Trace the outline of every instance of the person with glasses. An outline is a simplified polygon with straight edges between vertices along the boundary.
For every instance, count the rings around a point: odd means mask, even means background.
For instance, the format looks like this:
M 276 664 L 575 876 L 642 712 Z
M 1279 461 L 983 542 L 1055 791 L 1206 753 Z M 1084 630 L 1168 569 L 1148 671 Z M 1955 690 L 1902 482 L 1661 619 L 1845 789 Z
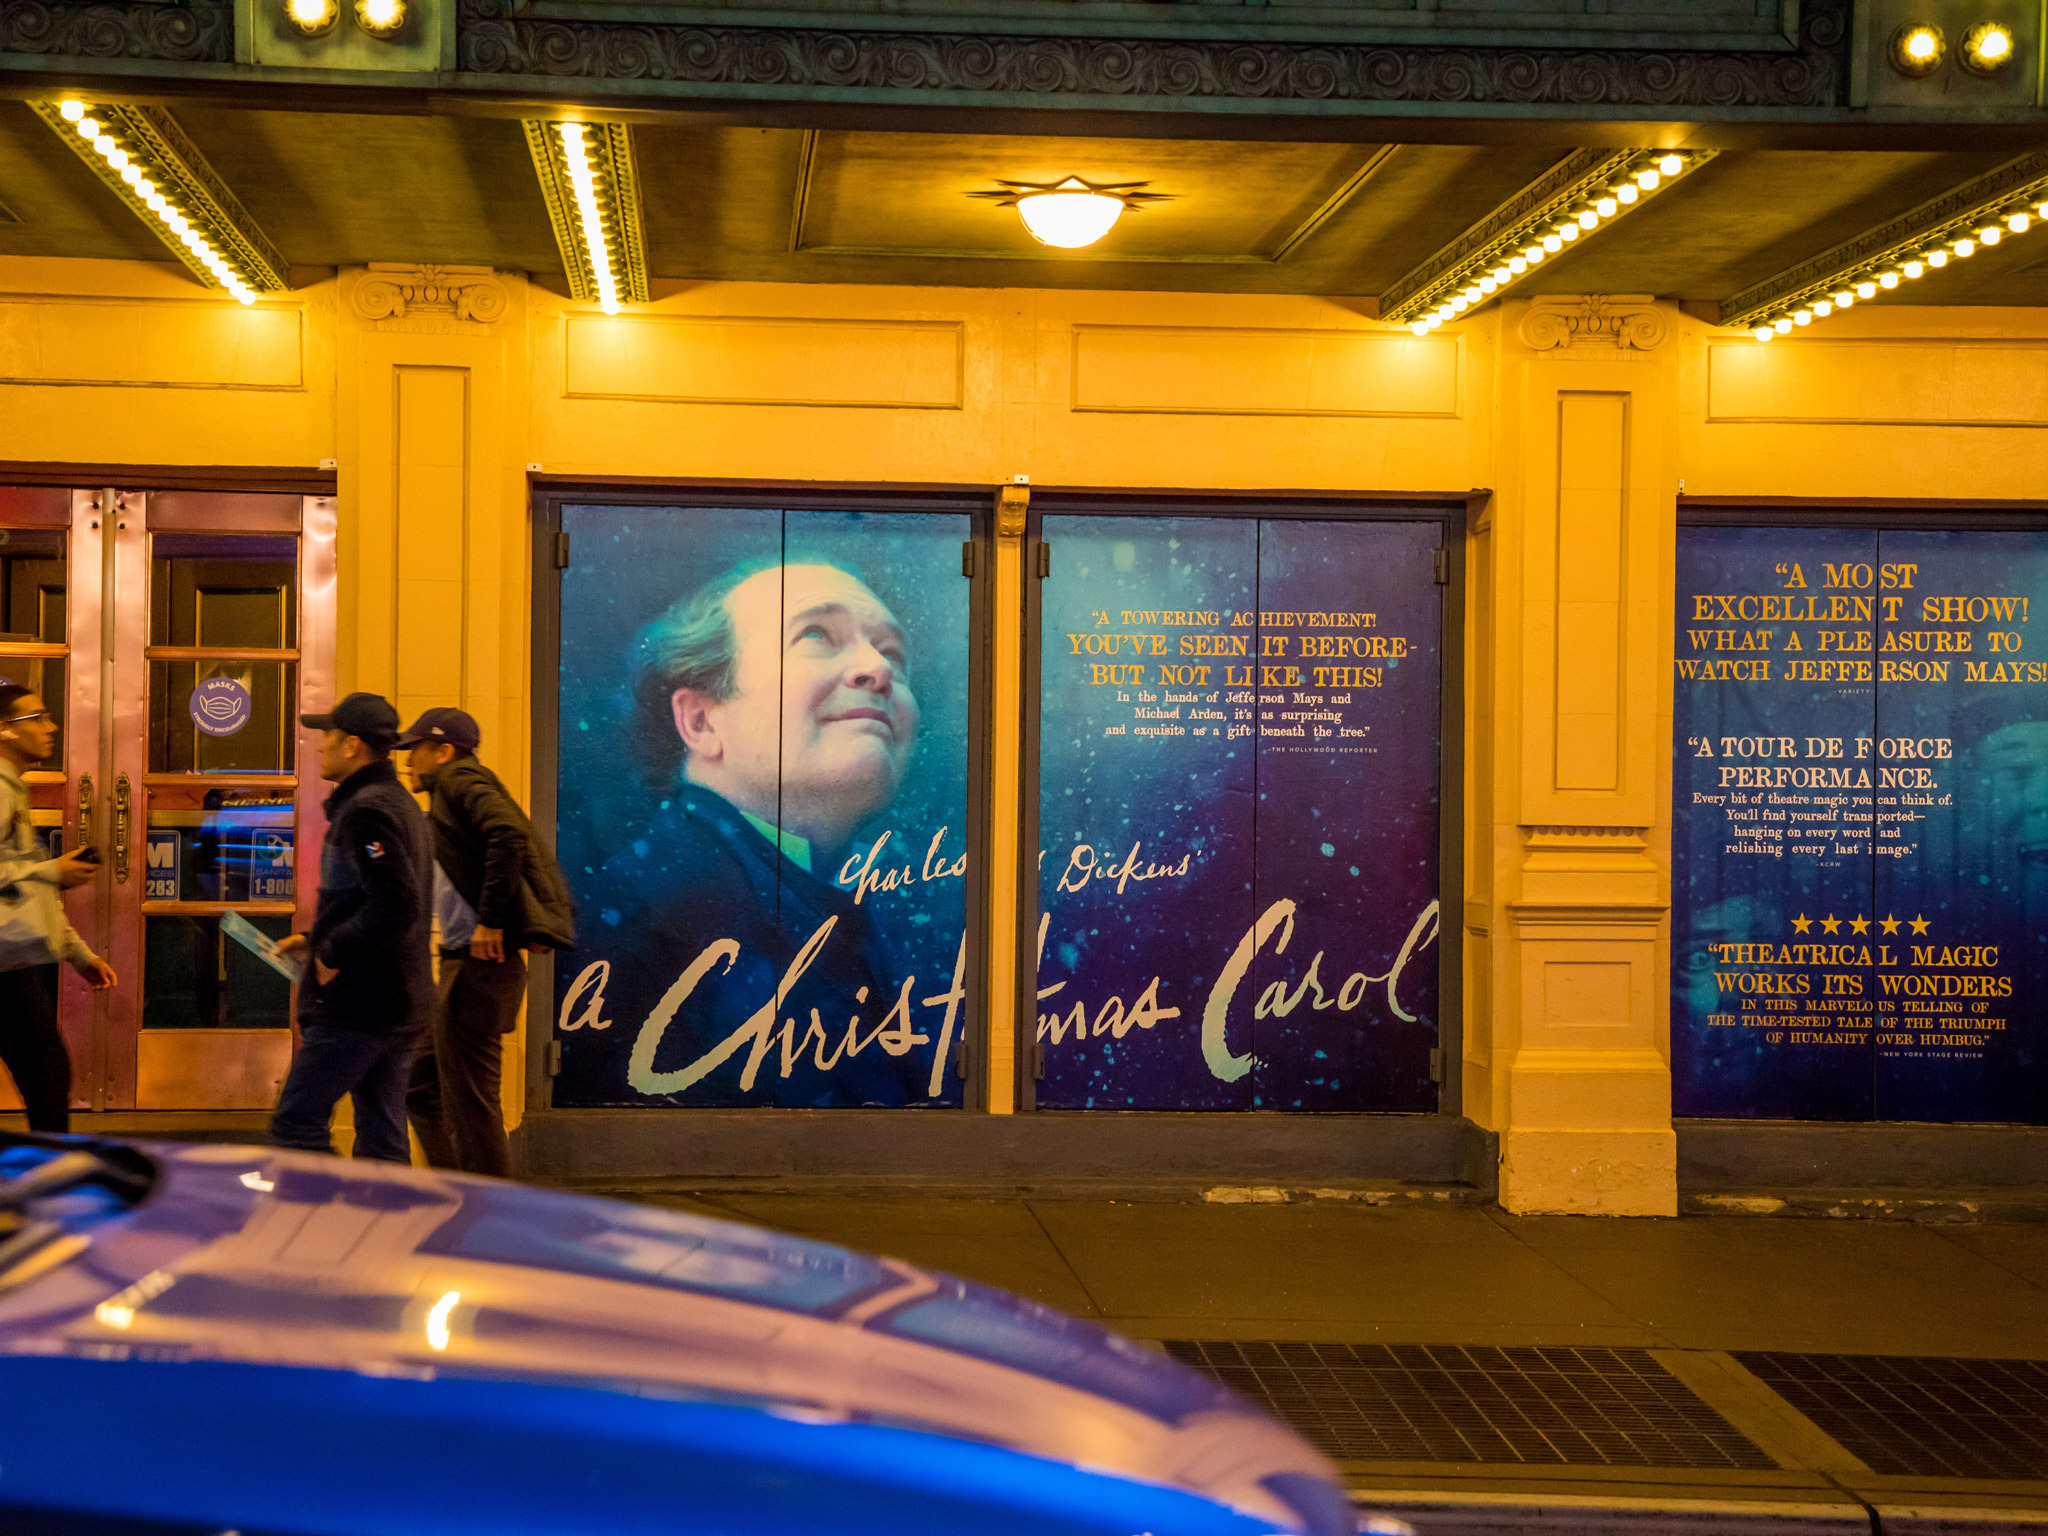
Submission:
M 90 882 L 99 873 L 95 854 L 81 848 L 52 860 L 33 828 L 23 771 L 45 761 L 54 749 L 57 725 L 41 699 L 24 686 L 0 682 L 0 1057 L 25 1104 L 29 1126 L 32 1131 L 64 1133 L 69 1129 L 71 1062 L 57 1019 L 56 967 L 67 962 L 97 991 L 116 985 L 116 972 L 84 943 L 67 919 L 57 893 Z

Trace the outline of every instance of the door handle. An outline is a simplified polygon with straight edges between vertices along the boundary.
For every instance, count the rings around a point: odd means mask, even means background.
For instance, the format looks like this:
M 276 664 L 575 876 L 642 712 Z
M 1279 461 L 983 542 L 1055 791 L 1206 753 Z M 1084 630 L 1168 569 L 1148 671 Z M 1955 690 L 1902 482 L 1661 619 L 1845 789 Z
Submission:
M 114 799 L 114 864 L 116 883 L 125 883 L 129 878 L 130 779 L 123 773 L 117 776 Z
M 91 774 L 82 774 L 79 779 L 77 828 L 78 848 L 93 847 L 93 826 L 94 786 Z

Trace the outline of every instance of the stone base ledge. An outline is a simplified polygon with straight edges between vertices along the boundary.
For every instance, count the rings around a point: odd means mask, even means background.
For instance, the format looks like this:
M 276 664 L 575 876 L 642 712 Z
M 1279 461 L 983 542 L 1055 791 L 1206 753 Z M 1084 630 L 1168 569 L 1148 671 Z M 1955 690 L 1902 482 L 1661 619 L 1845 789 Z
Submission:
M 1678 1181 L 1688 1195 L 1740 1194 L 1778 1196 L 1804 1190 L 1844 1191 L 1885 1190 L 1891 1198 L 1909 1190 L 1924 1198 L 1949 1198 L 1960 1192 L 2004 1190 L 2036 1197 L 2048 1186 L 2048 1127 L 1986 1124 L 1862 1123 L 1681 1119 L 1674 1121 L 1679 1147 Z
M 1491 1198 L 1495 1191 L 1495 1137 L 1464 1118 L 1436 1115 L 1289 1115 L 1272 1113 L 1058 1112 L 1006 1115 L 944 1110 L 656 1109 L 531 1110 L 513 1136 L 515 1169 L 521 1177 L 560 1182 L 791 1180 L 1019 1188 L 1073 1183 L 1301 1188 L 1344 1185 L 1461 1187 Z
M 1630 1216 L 1673 1216 L 1677 1214 L 1677 1142 L 1671 1130 L 1593 1130 L 1511 1129 L 1501 1135 L 1500 1205 L 1510 1213 Z

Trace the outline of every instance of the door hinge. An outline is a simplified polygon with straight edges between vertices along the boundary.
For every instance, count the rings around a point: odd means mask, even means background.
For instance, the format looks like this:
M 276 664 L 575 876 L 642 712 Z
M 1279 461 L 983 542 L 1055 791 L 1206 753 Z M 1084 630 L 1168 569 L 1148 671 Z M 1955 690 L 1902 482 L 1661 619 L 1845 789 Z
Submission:
M 965 542 L 962 546 L 962 562 L 961 571 L 964 578 L 972 578 L 975 573 L 975 545 L 971 542 Z
M 1031 1054 L 1031 1062 L 1032 1076 L 1034 1080 L 1043 1080 L 1045 1073 L 1045 1050 L 1042 1042 L 1034 1042 Z
M 1434 582 L 1438 585 L 1447 585 L 1449 572 L 1449 552 L 1447 548 L 1439 547 L 1434 552 Z
M 566 570 L 570 564 L 570 534 L 566 531 L 558 531 L 554 537 L 554 548 L 553 553 L 554 567 L 559 570 Z
M 1444 1051 L 1441 1046 L 1431 1049 L 1429 1060 L 1430 1082 L 1441 1085 L 1445 1079 Z
M 561 1068 L 562 1047 L 560 1040 L 551 1040 L 547 1045 L 545 1055 L 546 1074 L 551 1078 L 559 1076 Z
M 955 1044 L 953 1055 L 953 1065 L 956 1078 L 964 1081 L 969 1076 L 969 1051 L 968 1044 L 964 1039 Z
M 1037 554 L 1036 573 L 1039 578 L 1043 579 L 1050 576 L 1050 546 L 1048 542 L 1040 541 L 1037 546 Z

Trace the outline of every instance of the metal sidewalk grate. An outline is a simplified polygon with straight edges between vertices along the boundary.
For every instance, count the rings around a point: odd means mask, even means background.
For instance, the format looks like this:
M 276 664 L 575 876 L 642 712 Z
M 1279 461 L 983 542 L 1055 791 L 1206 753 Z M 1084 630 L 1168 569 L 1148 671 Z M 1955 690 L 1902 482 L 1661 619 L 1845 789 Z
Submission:
M 1776 1463 L 1642 1349 L 1351 1345 L 1338 1342 L 1165 1342 L 1171 1356 L 1213 1377 L 1280 1417 L 1325 1453 L 1338 1459 L 1772 1469 Z
M 1734 1358 L 1874 1471 L 1883 1474 L 1951 1476 L 1987 1479 L 2048 1479 L 2048 1361 L 1737 1352 Z

